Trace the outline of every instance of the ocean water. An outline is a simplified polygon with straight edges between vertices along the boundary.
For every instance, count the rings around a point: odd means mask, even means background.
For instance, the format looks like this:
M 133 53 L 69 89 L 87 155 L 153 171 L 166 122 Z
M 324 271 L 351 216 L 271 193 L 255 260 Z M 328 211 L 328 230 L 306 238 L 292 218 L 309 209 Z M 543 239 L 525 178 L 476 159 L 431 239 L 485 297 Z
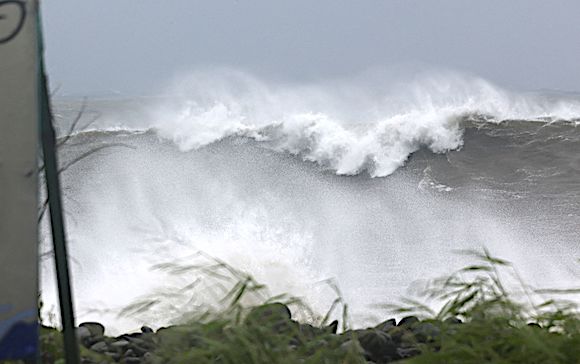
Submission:
M 269 83 L 236 71 L 198 72 L 179 79 L 158 96 L 89 98 L 73 136 L 60 148 L 63 165 L 94 149 L 98 150 L 62 173 L 78 320 L 100 320 L 113 332 L 166 324 L 170 318 L 159 311 L 134 318 L 116 317 L 119 308 L 160 289 L 177 290 L 186 282 L 151 269 L 155 264 L 186 260 L 200 250 L 247 272 L 270 287 L 273 294 L 287 292 L 304 298 L 316 311 L 324 313 L 336 296 L 320 282 L 331 277 L 338 284 L 355 326 L 367 325 L 388 315 L 376 305 L 395 302 L 413 282 L 446 274 L 470 262 L 454 250 L 488 248 L 492 254 L 512 261 L 528 282 L 538 287 L 567 288 L 580 283 L 580 94 L 553 92 L 510 92 L 479 78 L 452 73 L 422 74 L 403 80 L 366 78 L 298 85 Z M 66 134 L 83 103 L 78 97 L 57 98 L 54 107 L 61 136 Z M 42 291 L 46 318 L 57 302 L 51 261 L 43 260 Z M 216 299 L 199 291 L 197 301 Z

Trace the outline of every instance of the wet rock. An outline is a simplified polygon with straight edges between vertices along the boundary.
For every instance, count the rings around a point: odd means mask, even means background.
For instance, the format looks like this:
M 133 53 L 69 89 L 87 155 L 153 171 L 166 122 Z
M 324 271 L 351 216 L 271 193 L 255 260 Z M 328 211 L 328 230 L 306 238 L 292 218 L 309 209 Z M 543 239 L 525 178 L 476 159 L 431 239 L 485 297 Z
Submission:
M 104 335 L 105 327 L 101 324 L 97 322 L 84 322 L 79 325 L 79 328 L 83 327 L 84 328 L 88 329 L 91 335 L 92 336 L 96 337 L 100 337 Z
M 409 316 L 402 318 L 401 321 L 400 321 L 397 326 L 402 327 L 410 327 L 421 321 L 416 317 L 414 316 Z
M 246 318 L 246 324 L 261 323 L 276 323 L 282 321 L 286 321 L 291 320 L 291 313 L 289 309 L 286 305 L 279 303 L 272 303 L 259 306 L 252 309 Z
M 122 359 L 121 363 L 126 364 L 138 364 L 142 363 L 142 359 L 141 358 L 133 357 L 126 357 Z
M 411 346 L 416 344 L 416 340 L 415 336 L 412 331 L 408 327 L 404 326 L 398 326 L 389 330 L 389 334 L 397 345 L 398 346 Z
M 118 361 L 121 357 L 121 355 L 119 353 L 115 352 L 106 352 L 103 354 L 111 358 L 116 361 Z
M 418 341 L 424 343 L 431 342 L 435 339 L 440 335 L 440 328 L 431 323 L 427 322 L 423 322 L 415 325 L 412 331 Z
M 91 346 L 90 349 L 91 350 L 96 352 L 103 353 L 107 351 L 108 349 L 108 347 L 106 343 L 102 341 L 99 341 Z
M 391 329 L 397 326 L 396 324 L 396 320 L 393 318 L 390 319 L 385 321 L 375 326 L 375 328 L 382 331 L 387 332 Z
M 335 320 L 329 324 L 326 329 L 326 331 L 332 333 L 332 334 L 336 334 L 338 330 L 338 326 L 339 324 L 337 320 Z
M 411 358 L 411 357 L 419 355 L 421 352 L 418 348 L 414 347 L 408 347 L 404 348 L 397 348 L 397 353 L 401 359 Z
M 132 345 L 131 348 L 135 353 L 138 356 L 142 356 L 146 354 L 149 350 L 146 348 L 136 345 Z
M 309 324 L 300 324 L 299 327 L 299 331 L 304 338 L 308 339 L 313 338 L 320 334 L 324 332 L 323 330 L 319 328 Z
M 143 333 L 140 337 L 146 344 L 147 346 L 156 345 L 156 335 L 153 333 Z
M 130 345 L 129 341 L 123 340 L 118 340 L 120 341 L 116 341 L 110 344 L 110 346 L 118 349 L 122 349 Z
M 187 325 L 175 325 L 159 329 L 155 335 L 156 337 L 156 342 L 161 344 L 165 342 L 178 342 L 182 345 L 188 347 L 197 347 L 201 345 L 204 341 L 201 333 Z
M 127 334 L 119 336 L 116 340 L 122 341 L 126 341 L 130 343 L 132 347 L 136 346 L 144 349 L 145 350 L 151 350 L 155 347 L 155 343 L 153 339 L 154 334 L 132 333 L 134 334 Z
M 95 341 L 96 340 L 92 339 L 92 335 L 89 329 L 85 327 L 78 327 L 76 330 L 76 335 L 79 342 L 85 347 L 90 347 Z
M 367 358 L 373 361 L 382 363 L 394 360 L 398 358 L 397 347 L 390 335 L 380 330 L 374 329 L 367 329 L 358 333 L 358 341 L 367 354 Z
M 76 335 L 78 339 L 82 341 L 82 340 L 87 338 L 91 336 L 92 335 L 90 331 L 87 327 L 79 327 L 77 328 L 76 329 Z
M 455 317 L 451 317 L 444 320 L 444 323 L 449 324 L 461 324 L 464 322 L 460 319 Z
M 298 328 L 298 323 L 291 320 L 291 313 L 289 309 L 286 305 L 279 303 L 273 303 L 259 306 L 251 310 L 245 320 L 245 325 L 254 326 L 265 327 L 269 329 L 274 333 L 288 333 L 295 332 Z
M 125 339 L 132 343 L 132 344 L 144 346 L 147 344 L 145 340 L 144 340 L 139 337 L 130 336 L 126 335 L 128 336 L 124 336 L 124 340 Z
M 147 326 L 142 326 L 141 328 L 141 332 L 144 333 L 153 333 L 154 331 L 153 329 Z

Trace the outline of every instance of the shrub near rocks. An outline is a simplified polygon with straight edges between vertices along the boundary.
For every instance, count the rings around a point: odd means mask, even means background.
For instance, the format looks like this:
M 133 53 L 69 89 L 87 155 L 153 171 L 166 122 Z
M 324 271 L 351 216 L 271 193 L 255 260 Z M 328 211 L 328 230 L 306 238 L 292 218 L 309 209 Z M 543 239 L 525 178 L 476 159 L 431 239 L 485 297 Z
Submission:
M 318 327 L 307 324 L 301 324 L 292 319 L 289 308 L 279 302 L 253 307 L 242 322 L 236 323 L 229 321 L 211 321 L 207 323 L 193 323 L 180 327 L 180 333 L 171 338 L 164 333 L 160 341 L 160 348 L 156 353 L 162 361 L 169 363 L 193 362 L 198 363 L 297 363 L 301 362 L 320 363 L 361 363 L 365 362 L 359 352 L 340 349 L 344 341 L 342 336 L 334 334 L 337 324 L 325 327 Z M 184 336 L 195 339 L 187 343 L 179 338 Z
M 319 327 L 294 321 L 289 308 L 281 303 L 271 303 L 252 308 L 243 321 L 237 324 L 230 321 L 217 319 L 161 328 L 156 332 L 144 326 L 139 333 L 124 334 L 115 338 L 104 336 L 105 328 L 97 323 L 82 323 L 78 329 L 79 340 L 83 346 L 83 355 L 87 351 L 92 352 L 92 356 L 82 355 L 84 363 L 120 362 L 125 363 L 293 363 L 299 362 L 318 363 L 364 363 L 368 361 L 376 363 L 389 363 L 420 354 L 416 344 L 425 341 L 426 333 L 437 333 L 430 324 L 407 318 L 395 326 L 395 320 L 391 319 L 372 328 L 337 333 L 338 321 L 333 321 L 330 325 Z
M 77 332 L 84 364 L 119 362 L 124 363 L 178 364 L 187 363 L 258 363 L 335 363 L 356 364 L 370 362 L 377 364 L 397 362 L 408 364 L 477 364 L 481 363 L 570 364 L 580 363 L 580 318 L 575 304 L 553 300 L 530 306 L 521 305 L 505 291 L 497 274 L 497 265 L 505 266 L 505 262 L 482 254 L 487 265 L 470 266 L 460 271 L 460 277 L 453 275 L 439 282 L 436 290 L 426 292 L 429 297 L 442 297 L 443 307 L 439 312 L 423 312 L 421 317 L 432 317 L 422 320 L 415 316 L 406 316 L 397 323 L 395 319 L 389 319 L 372 328 L 349 330 L 337 334 L 338 321 L 327 324 L 300 323 L 293 318 L 288 306 L 281 302 L 271 302 L 253 307 L 244 307 L 238 302 L 246 286 L 237 285 L 238 292 L 230 295 L 236 298 L 227 310 L 213 315 L 202 315 L 186 324 L 171 326 L 154 331 L 144 326 L 139 333 L 132 333 L 113 338 L 105 335 L 105 328 L 97 323 L 82 323 Z M 42 363 L 62 363 L 62 340 L 59 331 L 43 327 L 41 331 Z M 400 312 L 422 311 L 428 306 L 420 305 L 416 307 L 400 307 Z M 342 318 L 347 318 L 345 306 Z

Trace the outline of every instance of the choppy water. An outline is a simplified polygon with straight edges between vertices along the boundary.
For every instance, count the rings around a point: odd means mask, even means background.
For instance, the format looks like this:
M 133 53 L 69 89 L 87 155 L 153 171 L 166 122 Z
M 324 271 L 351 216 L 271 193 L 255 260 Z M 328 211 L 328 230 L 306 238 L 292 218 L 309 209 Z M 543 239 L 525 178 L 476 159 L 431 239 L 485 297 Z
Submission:
M 63 164 L 94 148 L 110 146 L 72 166 L 63 175 L 77 305 L 81 319 L 98 319 L 118 330 L 136 327 L 140 322 L 89 312 L 89 308 L 112 308 L 158 287 L 175 283 L 149 269 L 153 264 L 177 259 L 200 250 L 247 271 L 276 291 L 308 296 L 307 302 L 322 311 L 330 305 L 333 294 L 320 289 L 316 282 L 334 276 L 352 310 L 354 323 L 365 323 L 382 314 L 373 305 L 397 299 L 412 281 L 447 273 L 467 262 L 451 250 L 488 247 L 494 254 L 513 261 L 532 285 L 566 288 L 579 282 L 580 243 L 576 233 L 580 228 L 580 97 L 560 94 L 517 94 L 504 91 L 482 80 L 449 75 L 430 76 L 391 88 L 345 84 L 306 86 L 272 86 L 238 73 L 222 76 L 198 75 L 176 87 L 171 97 L 89 100 L 81 125 L 97 117 L 87 131 L 76 133 L 60 151 Z M 66 132 L 81 101 L 68 99 L 55 103 L 60 128 Z M 45 265 L 43 283 L 45 302 L 56 302 L 52 274 Z

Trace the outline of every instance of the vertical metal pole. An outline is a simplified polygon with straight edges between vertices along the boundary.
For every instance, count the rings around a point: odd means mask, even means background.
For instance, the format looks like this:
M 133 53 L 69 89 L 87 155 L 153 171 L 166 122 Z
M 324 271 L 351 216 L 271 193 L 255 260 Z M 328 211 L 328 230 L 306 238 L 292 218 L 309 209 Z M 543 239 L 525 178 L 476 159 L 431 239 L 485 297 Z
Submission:
M 40 76 L 41 80 L 40 84 L 41 128 L 41 140 L 44 159 L 44 167 L 47 193 L 49 204 L 50 218 L 59 294 L 60 308 L 64 339 L 65 353 L 66 364 L 80 364 L 78 343 L 76 339 L 72 293 L 70 280 L 62 204 L 62 200 L 58 167 L 55 133 L 52 122 L 52 116 L 42 53 L 41 55 Z

